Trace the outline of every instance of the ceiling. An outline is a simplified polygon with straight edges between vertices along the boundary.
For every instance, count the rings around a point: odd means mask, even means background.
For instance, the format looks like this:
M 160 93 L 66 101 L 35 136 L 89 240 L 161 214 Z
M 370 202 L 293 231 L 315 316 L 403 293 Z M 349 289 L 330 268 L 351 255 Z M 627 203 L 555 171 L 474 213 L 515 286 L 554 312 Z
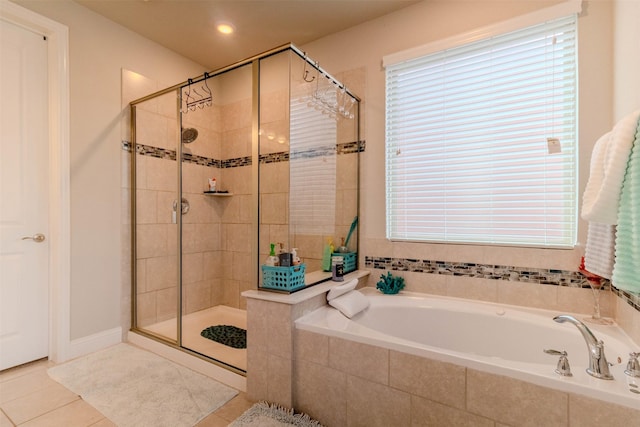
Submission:
M 74 0 L 86 7 L 185 57 L 203 65 L 210 71 L 226 66 L 281 45 L 291 42 L 298 46 L 406 7 L 422 0 L 119 0 Z M 216 24 L 222 21 L 232 23 L 236 31 L 229 36 L 216 32 Z

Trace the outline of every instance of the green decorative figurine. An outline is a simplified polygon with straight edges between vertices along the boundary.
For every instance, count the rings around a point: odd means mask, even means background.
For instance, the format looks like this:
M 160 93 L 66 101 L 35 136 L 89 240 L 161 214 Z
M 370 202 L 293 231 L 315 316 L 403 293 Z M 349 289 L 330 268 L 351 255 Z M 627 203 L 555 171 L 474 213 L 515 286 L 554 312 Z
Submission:
M 376 288 L 385 294 L 396 294 L 405 287 L 405 282 L 403 277 L 394 276 L 389 271 L 386 276 L 383 274 L 380 276 L 382 280 L 378 281 Z

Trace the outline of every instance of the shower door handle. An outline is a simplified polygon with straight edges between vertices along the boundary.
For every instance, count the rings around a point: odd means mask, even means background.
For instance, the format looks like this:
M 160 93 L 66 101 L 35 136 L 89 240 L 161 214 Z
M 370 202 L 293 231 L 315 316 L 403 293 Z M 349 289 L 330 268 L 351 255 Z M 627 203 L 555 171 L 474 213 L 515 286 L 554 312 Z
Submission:
M 45 241 L 45 235 L 41 233 L 37 233 L 32 236 L 28 236 L 22 237 L 21 241 L 22 240 L 32 240 L 37 243 L 41 243 L 41 242 Z
M 190 205 L 188 200 L 186 198 L 182 198 L 181 200 L 180 209 L 182 215 L 184 215 L 188 213 L 190 209 Z M 177 223 L 177 219 L 178 201 L 174 199 L 173 203 L 172 216 L 172 223 Z

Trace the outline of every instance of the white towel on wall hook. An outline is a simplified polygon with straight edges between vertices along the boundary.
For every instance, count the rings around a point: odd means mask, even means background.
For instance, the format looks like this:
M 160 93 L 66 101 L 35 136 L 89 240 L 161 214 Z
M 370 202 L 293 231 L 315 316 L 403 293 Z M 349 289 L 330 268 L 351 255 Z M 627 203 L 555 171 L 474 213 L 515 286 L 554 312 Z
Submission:
M 640 109 L 622 118 L 611 131 L 601 137 L 595 144 L 590 165 L 590 174 L 583 197 L 583 202 L 581 215 L 583 219 L 599 223 L 613 225 L 617 224 L 617 213 L 624 174 L 634 141 L 637 123 L 640 116 Z

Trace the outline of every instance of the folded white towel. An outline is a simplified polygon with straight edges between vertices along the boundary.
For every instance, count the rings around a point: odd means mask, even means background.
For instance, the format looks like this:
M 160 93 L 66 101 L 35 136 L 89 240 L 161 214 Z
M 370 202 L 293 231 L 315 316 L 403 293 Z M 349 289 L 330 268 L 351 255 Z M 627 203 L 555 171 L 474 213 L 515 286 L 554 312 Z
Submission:
M 365 309 L 369 306 L 369 299 L 358 291 L 354 290 L 328 301 L 330 305 L 337 309 L 343 314 L 349 318 L 351 318 Z
M 595 144 L 590 165 L 590 174 L 583 197 L 583 202 L 581 215 L 583 219 L 604 224 L 613 225 L 617 223 L 617 214 L 624 175 L 635 136 L 636 127 L 640 113 L 640 109 L 626 116 L 615 125 L 612 131 L 602 136 Z
M 354 279 L 350 281 L 331 288 L 327 295 L 327 301 L 331 301 L 331 300 L 336 298 L 353 290 L 357 287 L 358 283 L 358 279 Z
M 604 278 L 611 279 L 614 263 L 615 235 L 616 225 L 602 224 L 594 222 L 589 222 L 588 234 L 585 252 L 585 269 Z

